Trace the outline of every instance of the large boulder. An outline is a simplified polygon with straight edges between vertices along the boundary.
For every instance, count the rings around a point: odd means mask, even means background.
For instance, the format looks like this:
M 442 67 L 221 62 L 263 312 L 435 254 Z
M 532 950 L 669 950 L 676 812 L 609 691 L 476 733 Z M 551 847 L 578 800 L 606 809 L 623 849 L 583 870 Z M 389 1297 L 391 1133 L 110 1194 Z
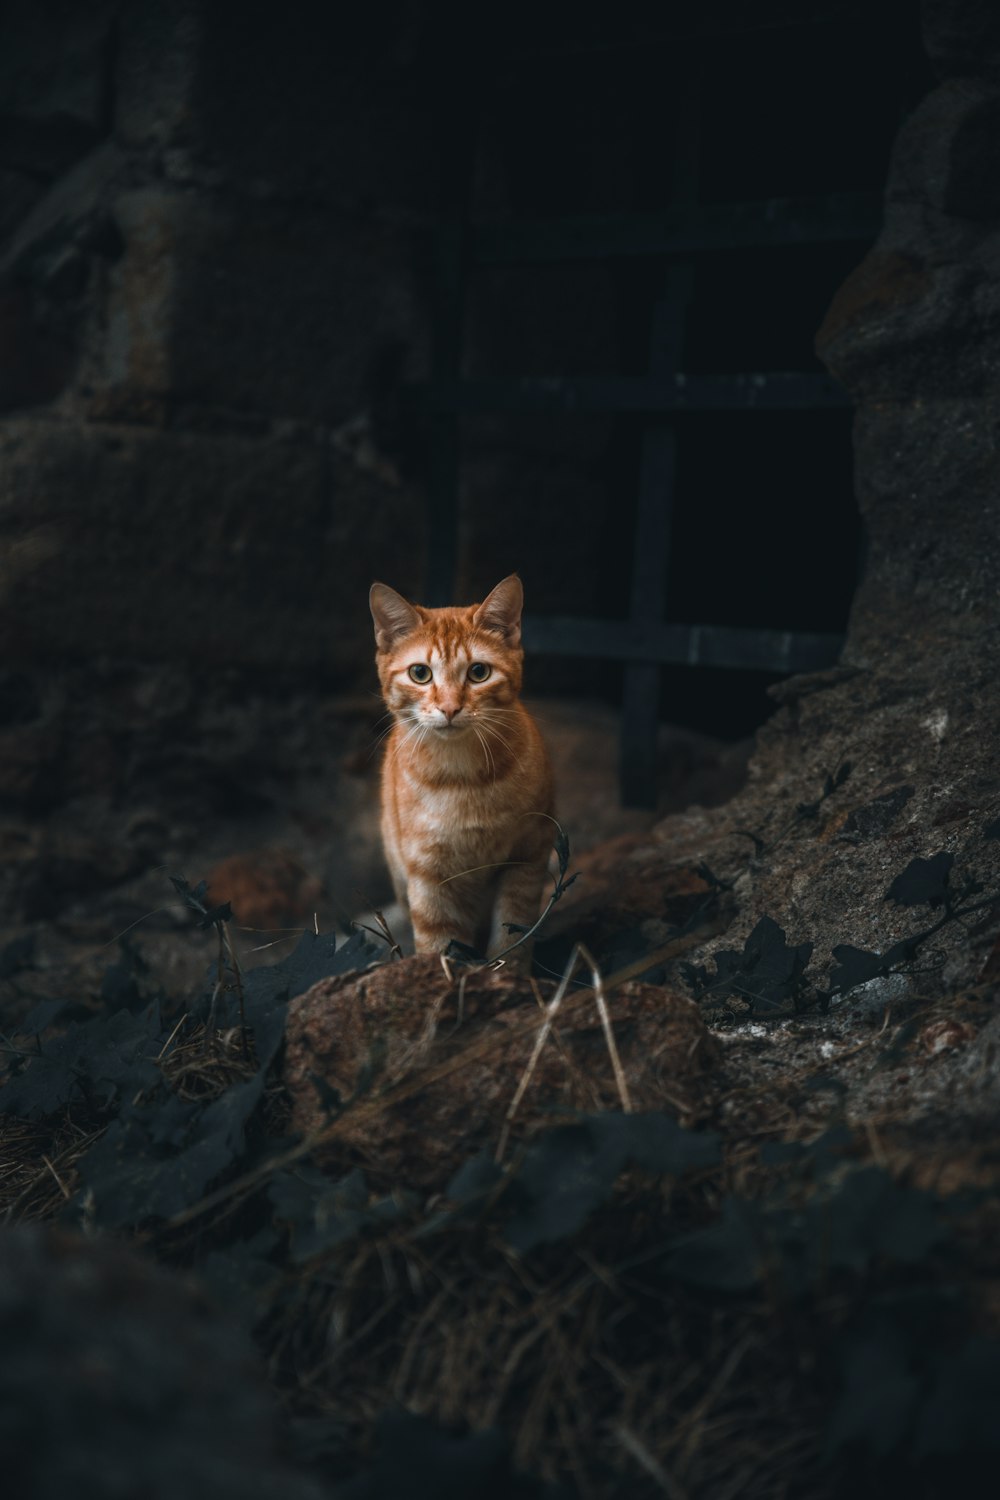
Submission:
M 346 1111 L 330 1149 L 349 1152 L 408 1183 L 440 1186 L 447 1173 L 479 1148 L 496 1147 L 544 1019 L 530 988 L 521 978 L 483 970 L 451 969 L 436 956 L 419 956 L 321 982 L 290 1004 L 284 1079 L 293 1100 L 293 1127 L 308 1133 L 326 1126 L 332 1092 L 342 1100 L 409 1079 L 413 1085 L 406 1097 L 379 1109 Z M 630 982 L 607 996 L 609 1016 L 631 1103 L 635 1108 L 664 1110 L 694 1124 L 704 1111 L 710 1074 L 719 1054 L 693 1002 L 658 986 Z M 552 1119 L 552 1110 L 620 1108 L 620 1094 L 599 1013 L 592 1000 L 583 1005 L 571 993 L 540 1054 L 511 1126 L 516 1136 Z M 550 998 L 555 985 L 547 982 L 538 992 Z

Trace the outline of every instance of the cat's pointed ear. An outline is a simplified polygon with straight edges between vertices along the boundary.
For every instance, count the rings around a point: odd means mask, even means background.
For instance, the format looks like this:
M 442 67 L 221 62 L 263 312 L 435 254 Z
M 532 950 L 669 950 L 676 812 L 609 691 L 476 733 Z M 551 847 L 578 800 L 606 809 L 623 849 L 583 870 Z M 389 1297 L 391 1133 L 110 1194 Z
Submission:
M 521 617 L 523 606 L 523 587 L 517 574 L 511 574 L 497 585 L 475 611 L 473 621 L 474 627 L 487 629 L 502 635 L 507 646 L 516 647 L 521 643 Z
M 413 631 L 421 623 L 417 609 L 390 587 L 377 581 L 371 587 L 369 595 L 369 604 L 374 623 L 377 648 L 381 651 L 388 651 L 397 639 Z

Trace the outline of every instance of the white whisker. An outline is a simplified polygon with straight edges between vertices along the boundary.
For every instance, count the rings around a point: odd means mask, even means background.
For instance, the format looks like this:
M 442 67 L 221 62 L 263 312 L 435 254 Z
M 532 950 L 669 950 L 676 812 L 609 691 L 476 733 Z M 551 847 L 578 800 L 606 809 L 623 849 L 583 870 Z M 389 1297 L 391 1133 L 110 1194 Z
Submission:
M 368 755 L 369 760 L 373 757 L 379 748 L 389 737 L 396 726 L 394 721 L 376 737 L 371 746 Z
M 494 759 L 486 740 L 480 732 L 479 727 L 473 726 L 477 738 L 483 748 L 487 761 L 488 767 L 492 769 L 492 776 L 494 787 L 496 783 L 496 767 Z
M 484 717 L 481 718 L 480 726 L 485 732 L 490 734 L 502 745 L 509 755 L 513 756 L 514 753 L 509 743 L 497 727 Z
M 419 723 L 414 726 L 414 731 L 406 738 L 415 740 L 406 761 L 407 767 L 411 766 L 415 755 L 422 745 L 430 730 L 430 725 Z
M 413 723 L 408 723 L 399 720 L 400 726 L 403 730 L 403 734 L 393 750 L 393 757 L 396 758 L 403 749 L 413 738 L 420 726 Z

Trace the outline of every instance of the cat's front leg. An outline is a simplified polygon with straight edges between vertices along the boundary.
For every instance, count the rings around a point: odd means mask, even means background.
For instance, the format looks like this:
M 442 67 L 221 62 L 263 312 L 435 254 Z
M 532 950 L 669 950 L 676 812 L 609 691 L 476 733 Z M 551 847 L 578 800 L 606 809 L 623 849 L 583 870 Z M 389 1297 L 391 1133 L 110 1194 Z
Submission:
M 548 860 L 548 850 L 545 855 L 539 859 L 513 865 L 504 870 L 498 883 L 493 915 L 489 948 L 490 955 L 501 951 L 516 941 L 521 934 L 509 930 L 507 924 L 529 929 L 538 919 Z M 533 939 L 512 950 L 504 962 L 511 972 L 530 973 Z
M 478 909 L 456 888 L 459 882 L 437 882 L 412 875 L 407 884 L 407 894 L 414 935 L 416 953 L 445 952 L 451 941 L 455 940 L 470 947 L 476 947 Z

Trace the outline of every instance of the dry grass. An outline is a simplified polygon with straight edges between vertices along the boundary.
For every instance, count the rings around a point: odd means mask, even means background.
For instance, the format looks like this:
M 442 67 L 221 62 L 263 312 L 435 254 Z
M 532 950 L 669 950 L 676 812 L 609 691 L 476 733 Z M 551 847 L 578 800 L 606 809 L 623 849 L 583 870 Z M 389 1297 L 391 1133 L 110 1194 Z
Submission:
M 68 1118 L 55 1124 L 51 1121 L 30 1122 L 3 1114 L 0 1118 L 0 1216 L 6 1222 L 54 1219 L 77 1187 L 77 1163 L 103 1132 L 104 1126 L 88 1126 Z
M 302 1268 L 293 1291 L 294 1310 L 272 1318 L 263 1330 L 273 1380 L 296 1410 L 329 1414 L 348 1424 L 363 1452 L 378 1413 L 395 1403 L 447 1425 L 498 1426 L 512 1435 L 517 1463 L 551 1481 L 570 1480 L 584 1500 L 598 1500 L 613 1483 L 629 1482 L 628 1493 L 710 1497 L 825 1496 L 821 1456 L 822 1400 L 808 1380 L 816 1357 L 808 1323 L 787 1327 L 787 1309 L 766 1294 L 728 1300 L 682 1291 L 658 1270 L 653 1251 L 681 1221 L 702 1219 L 722 1185 L 707 1178 L 679 1194 L 633 1179 L 589 1229 L 586 1244 L 554 1247 L 524 1260 L 487 1229 L 458 1229 L 428 1241 L 401 1230 Z M 833 1298 L 810 1316 L 827 1325 L 843 1318 L 843 1307 Z
M 511 1436 L 518 1465 L 547 1479 L 571 1483 L 583 1500 L 664 1495 L 673 1500 L 822 1500 L 837 1493 L 844 1474 L 823 1458 L 822 1435 L 830 1400 L 823 1352 L 856 1309 L 858 1290 L 835 1284 L 796 1304 L 768 1281 L 744 1295 L 701 1293 L 666 1276 L 657 1251 L 672 1234 L 711 1222 L 728 1192 L 752 1201 L 773 1186 L 777 1169 L 761 1167 L 758 1146 L 769 1140 L 813 1140 L 829 1123 L 830 1099 L 801 1092 L 801 1069 L 749 1069 L 743 1054 L 736 1070 L 719 1066 L 709 1123 L 725 1140 L 724 1164 L 676 1183 L 628 1173 L 582 1239 L 542 1248 L 524 1259 L 513 1252 L 487 1217 L 422 1237 L 411 1220 L 276 1272 L 282 1289 L 257 1331 L 272 1381 L 290 1413 L 330 1416 L 348 1428 L 363 1459 L 380 1412 L 399 1405 L 449 1425 L 501 1428 Z M 76 1163 L 103 1129 L 80 1115 L 38 1125 L 0 1115 L 0 1207 L 10 1219 L 54 1219 L 76 1185 Z M 228 1181 L 172 1222 L 138 1237 L 169 1260 L 188 1265 L 261 1223 L 261 1190 L 274 1163 Z M 980 1185 L 995 1176 L 995 1158 L 984 1144 L 963 1167 L 955 1150 L 931 1152 L 911 1137 L 901 1105 L 871 1116 L 855 1128 L 851 1153 L 905 1181 Z M 175 1092 L 186 1101 L 213 1098 L 254 1073 L 237 1029 L 214 1033 L 186 1024 L 162 1052 L 160 1066 Z M 444 1056 L 435 1050 L 435 1016 L 385 1091 L 362 1096 L 347 1114 L 372 1120 L 485 1057 L 492 1042 L 479 1035 Z M 322 1146 L 324 1165 L 334 1177 L 361 1159 L 336 1122 L 286 1153 L 280 1165 L 293 1170 Z M 509 1115 L 522 1134 L 549 1122 L 542 1099 L 532 1102 L 514 1077 Z M 561 1051 L 554 1009 L 538 996 L 517 1024 Z M 276 1082 L 264 1103 L 268 1133 L 280 1136 L 287 1122 L 288 1100 Z M 614 985 L 598 978 L 593 990 L 566 994 L 558 1020 L 580 1013 Z M 888 1019 L 845 1054 L 855 1061 L 893 1037 Z M 987 1293 L 997 1271 L 970 1239 L 969 1265 Z M 362 1163 L 382 1191 L 395 1179 L 374 1145 Z M 614 1035 L 607 1046 L 608 1071 L 619 1081 Z M 943 1001 L 931 1016 L 935 1025 L 949 1013 Z
M 256 1060 L 244 1050 L 242 1030 L 238 1027 L 209 1032 L 202 1024 L 187 1026 L 184 1041 L 167 1042 L 159 1059 L 162 1072 L 173 1090 L 180 1098 L 191 1101 L 218 1097 L 229 1087 L 253 1077 L 257 1070 Z

